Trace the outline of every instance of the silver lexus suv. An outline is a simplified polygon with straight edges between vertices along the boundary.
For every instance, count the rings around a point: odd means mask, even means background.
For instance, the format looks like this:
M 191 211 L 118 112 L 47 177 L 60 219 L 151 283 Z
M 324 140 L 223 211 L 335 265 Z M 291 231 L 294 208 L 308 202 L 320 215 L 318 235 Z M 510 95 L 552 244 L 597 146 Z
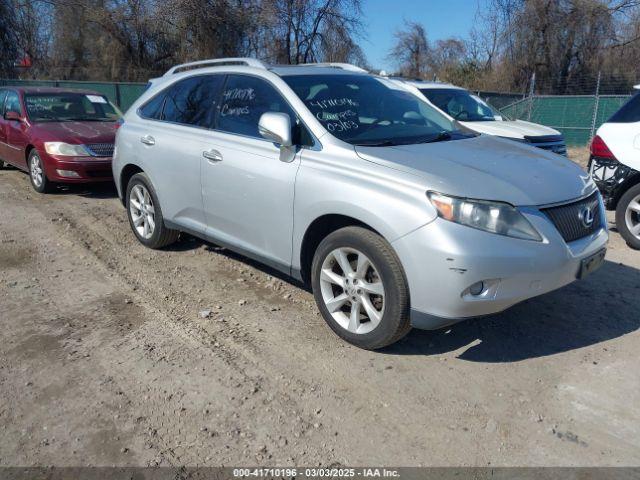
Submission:
M 464 319 L 498 312 L 528 298 L 554 290 L 592 272 L 603 263 L 608 236 L 601 197 L 589 175 L 562 156 L 520 143 L 472 133 L 396 83 L 345 66 L 269 66 L 253 59 L 221 59 L 179 65 L 152 82 L 147 92 L 128 110 L 118 131 L 112 171 L 133 232 L 141 243 L 151 248 L 162 248 L 177 240 L 181 231 L 217 243 L 309 284 L 325 321 L 341 338 L 365 349 L 378 349 L 401 339 L 411 328 L 436 329 Z

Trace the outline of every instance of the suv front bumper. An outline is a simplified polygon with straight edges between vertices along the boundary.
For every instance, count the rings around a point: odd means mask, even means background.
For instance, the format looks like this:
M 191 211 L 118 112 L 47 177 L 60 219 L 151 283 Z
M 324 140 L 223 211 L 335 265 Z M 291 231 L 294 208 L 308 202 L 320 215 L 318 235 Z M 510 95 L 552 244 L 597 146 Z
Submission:
M 606 248 L 608 237 L 605 218 L 602 222 L 603 227 L 590 235 L 570 243 L 564 241 L 552 223 L 540 212 L 534 209 L 527 209 L 525 216 L 543 236 L 543 242 L 522 240 L 489 233 L 440 219 L 434 221 L 400 238 L 392 243 L 405 269 L 411 296 L 411 322 L 415 328 L 436 329 L 468 318 L 496 313 L 524 300 L 555 290 L 576 280 L 583 260 Z M 483 282 L 483 292 L 474 296 L 468 289 L 478 282 Z

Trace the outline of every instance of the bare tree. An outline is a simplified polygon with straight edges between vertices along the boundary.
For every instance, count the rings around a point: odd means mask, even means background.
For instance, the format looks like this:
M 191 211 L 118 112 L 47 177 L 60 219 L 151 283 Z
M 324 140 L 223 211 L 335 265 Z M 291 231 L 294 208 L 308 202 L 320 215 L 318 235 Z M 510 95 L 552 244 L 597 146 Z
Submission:
M 391 61 L 395 62 L 403 75 L 414 78 L 421 78 L 425 77 L 429 70 L 429 65 L 431 61 L 431 53 L 424 26 L 418 23 L 405 20 L 403 28 L 398 30 L 394 33 L 395 43 L 388 56 Z
M 0 77 L 11 77 L 14 73 L 14 64 L 18 59 L 18 52 L 16 46 L 14 34 L 15 32 L 15 12 L 12 3 L 8 0 L 0 0 L 0 51 L 3 53 L 0 56 Z
M 534 72 L 539 89 L 553 93 L 579 93 L 580 84 L 591 86 L 598 72 L 611 67 L 612 49 L 635 42 L 632 16 L 640 5 L 639 0 L 492 0 L 480 13 L 481 22 L 472 33 L 469 44 L 473 46 L 473 54 L 481 67 L 472 81 L 476 84 L 492 84 L 504 89 L 523 90 Z M 628 71 L 630 65 L 637 65 L 639 57 L 635 55 L 633 62 L 628 58 L 623 69 Z
M 329 38 L 340 39 L 350 41 L 359 34 L 361 27 L 361 7 L 360 0 L 264 0 L 262 4 L 264 11 L 264 18 L 269 27 L 266 37 L 267 44 L 272 47 L 266 49 L 267 53 L 271 60 L 281 63 L 296 64 L 323 60 L 323 54 L 328 52 L 327 47 Z M 357 50 L 354 44 L 346 48 L 351 52 L 348 56 Z M 337 48 L 331 54 L 336 54 Z
M 166 23 L 169 30 L 173 27 L 178 47 L 178 54 L 179 58 L 193 59 L 245 55 L 251 48 L 251 35 L 254 31 L 254 26 L 259 14 L 259 4 L 252 0 L 170 0 L 160 5 L 158 9 L 160 16 Z
M 46 71 L 51 37 L 47 34 L 50 30 L 51 6 L 46 2 L 38 0 L 8 0 L 9 14 L 8 18 L 12 29 L 10 39 L 13 44 L 11 48 L 15 49 L 18 58 L 14 57 L 12 61 L 20 59 L 27 59 L 35 65 L 28 73 L 32 76 L 37 76 Z
M 370 69 L 364 53 L 360 46 L 354 40 L 347 30 L 338 25 L 336 28 L 326 29 L 321 38 L 320 52 L 322 61 L 327 62 L 339 62 L 355 64 L 366 69 Z

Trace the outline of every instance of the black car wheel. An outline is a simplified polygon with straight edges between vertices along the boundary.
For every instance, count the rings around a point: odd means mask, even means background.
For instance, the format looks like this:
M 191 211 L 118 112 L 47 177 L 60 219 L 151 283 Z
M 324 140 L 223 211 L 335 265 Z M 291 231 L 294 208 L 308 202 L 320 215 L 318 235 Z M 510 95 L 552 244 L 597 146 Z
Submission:
M 635 249 L 640 249 L 640 184 L 637 184 L 625 192 L 619 201 L 616 210 L 616 225 L 619 232 L 629 246 Z

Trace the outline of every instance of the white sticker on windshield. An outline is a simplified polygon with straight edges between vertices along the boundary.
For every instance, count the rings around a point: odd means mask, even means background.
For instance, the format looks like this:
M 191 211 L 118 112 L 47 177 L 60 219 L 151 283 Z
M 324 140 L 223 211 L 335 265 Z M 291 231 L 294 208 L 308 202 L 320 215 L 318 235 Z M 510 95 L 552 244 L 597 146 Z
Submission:
M 106 104 L 107 102 L 107 100 L 103 97 L 95 95 L 86 95 L 87 99 L 92 103 Z

